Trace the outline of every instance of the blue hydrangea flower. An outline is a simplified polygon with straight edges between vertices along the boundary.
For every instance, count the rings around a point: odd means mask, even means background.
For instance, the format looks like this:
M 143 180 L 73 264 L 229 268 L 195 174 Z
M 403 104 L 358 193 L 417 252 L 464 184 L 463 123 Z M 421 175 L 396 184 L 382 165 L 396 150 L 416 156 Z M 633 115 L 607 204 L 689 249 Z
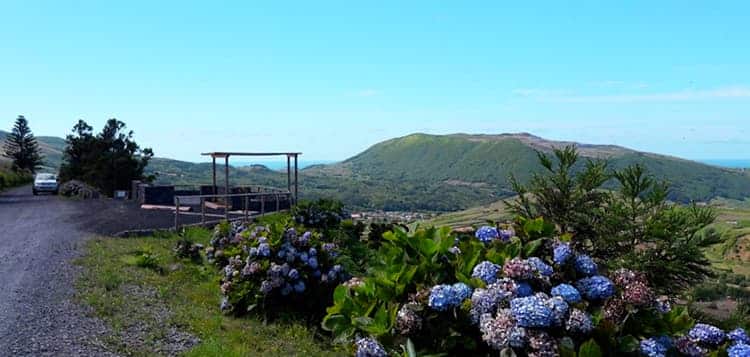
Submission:
M 317 269 L 319 264 L 317 258 L 313 257 L 310 257 L 308 260 L 307 264 L 313 269 Z
M 497 281 L 497 275 L 501 268 L 497 265 L 491 262 L 487 261 L 483 261 L 475 266 L 472 273 L 472 278 L 478 278 L 488 284 L 493 283 Z
M 669 349 L 669 345 L 663 344 L 661 340 L 654 338 L 651 338 L 640 341 L 640 351 L 642 355 L 650 357 L 665 357 Z
M 586 276 L 591 276 L 597 274 L 598 268 L 597 264 L 593 260 L 590 256 L 586 255 L 580 255 L 575 258 L 574 266 L 577 272 Z
M 551 296 L 557 296 L 562 297 L 567 303 L 572 304 L 576 304 L 582 301 L 582 298 L 580 293 L 576 288 L 571 285 L 567 284 L 559 284 L 551 289 Z
M 327 274 L 327 279 L 329 282 L 333 282 L 336 280 L 337 276 L 336 272 L 334 270 L 330 270 Z
M 429 298 L 428 300 L 428 304 L 432 309 L 440 311 L 444 311 L 454 306 L 457 299 L 456 292 L 451 285 L 436 285 L 431 289 Z
M 292 292 L 293 288 L 290 284 L 287 283 L 282 287 L 281 292 L 282 296 L 286 296 L 290 294 Z
M 553 247 L 553 260 L 555 264 L 559 265 L 563 265 L 567 263 L 569 259 L 573 256 L 573 251 L 568 243 L 559 243 Z
M 516 296 L 519 297 L 525 297 L 530 296 L 534 293 L 532 288 L 528 283 L 524 282 L 519 282 L 518 284 L 517 282 L 516 292 Z
M 295 269 L 291 269 L 288 274 L 289 279 L 294 280 L 295 280 L 299 279 L 300 275 L 298 271 Z
M 728 353 L 728 357 L 746 357 L 750 356 L 750 346 L 749 344 L 741 343 L 736 343 L 728 348 L 727 353 Z
M 517 326 L 513 326 L 508 334 L 508 342 L 510 347 L 517 348 L 524 348 L 527 342 L 528 337 L 525 328 Z
M 252 247 L 248 249 L 248 254 L 250 257 L 254 257 L 258 255 L 258 248 L 256 247 Z
M 309 258 L 309 257 L 308 253 L 304 252 L 302 253 L 300 253 L 299 256 L 300 261 L 306 264 L 308 262 Z
M 745 329 L 741 328 L 737 328 L 734 330 L 730 331 L 727 335 L 728 338 L 732 341 L 736 343 L 742 343 L 748 345 L 750 345 L 750 338 L 747 333 Z
M 515 233 L 513 230 L 507 229 L 502 229 L 498 231 L 499 237 L 499 239 L 503 241 L 503 242 L 507 242 L 513 237 Z
M 532 257 L 527 259 L 528 263 L 529 263 L 543 276 L 551 276 L 554 272 L 553 268 L 538 257 Z
M 299 293 L 303 293 L 305 291 L 306 287 L 304 282 L 301 280 L 294 284 L 294 288 L 295 292 Z
M 257 239 L 257 240 L 259 244 L 267 243 L 267 238 L 262 236 Z
M 577 288 L 587 300 L 594 300 L 592 301 L 604 300 L 614 295 L 615 291 L 614 285 L 607 277 L 597 275 L 579 280 L 576 284 Z
M 554 326 L 562 326 L 565 322 L 568 313 L 569 305 L 560 297 L 554 297 L 549 299 L 545 302 L 548 307 L 552 310 L 552 321 Z
M 356 353 L 356 357 L 387 357 L 387 354 L 383 346 L 373 338 L 361 338 L 356 341 L 356 345 L 357 349 Z
M 312 257 L 316 256 L 317 254 L 317 249 L 316 249 L 313 247 L 311 247 L 308 252 L 309 256 Z
M 269 257 L 271 254 L 270 245 L 267 243 L 260 243 L 258 247 L 258 255 L 264 257 Z
M 303 246 L 307 245 L 309 241 L 312 236 L 312 233 L 308 231 L 298 238 L 298 243 Z
M 455 284 L 452 287 L 455 296 L 458 301 L 455 305 L 458 305 L 466 299 L 470 297 L 472 294 L 472 289 L 467 285 L 463 283 L 460 282 Z
M 536 328 L 543 327 L 548 327 L 552 326 L 554 313 L 552 309 L 540 298 L 536 296 L 532 296 L 528 297 L 516 298 L 510 301 L 510 310 L 518 325 L 522 327 Z
M 499 233 L 496 227 L 488 226 L 483 226 L 478 229 L 475 234 L 475 237 L 479 240 L 484 243 L 489 243 L 494 240 L 499 238 Z
M 726 334 L 722 330 L 717 327 L 707 324 L 698 323 L 688 332 L 688 336 L 695 341 L 707 345 L 718 345 L 722 343 L 726 338 Z

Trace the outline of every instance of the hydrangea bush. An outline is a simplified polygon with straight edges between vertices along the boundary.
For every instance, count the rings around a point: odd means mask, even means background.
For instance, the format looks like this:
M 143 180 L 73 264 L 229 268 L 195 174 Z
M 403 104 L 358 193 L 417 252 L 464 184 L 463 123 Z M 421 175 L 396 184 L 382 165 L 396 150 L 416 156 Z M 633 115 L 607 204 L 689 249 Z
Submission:
M 573 249 L 565 238 L 538 238 L 539 222 L 531 224 L 532 230 L 522 229 L 523 240 L 516 237 L 505 239 L 496 227 L 480 227 L 472 237 L 455 237 L 446 229 L 419 229 L 411 235 L 399 229 L 384 235 L 384 244 L 377 254 L 379 264 L 372 266 L 367 274 L 337 287 L 334 293 L 334 303 L 323 322 L 323 328 L 334 333 L 338 342 L 350 343 L 357 356 L 411 355 L 417 353 L 458 355 L 581 356 L 622 355 L 666 356 L 675 355 L 700 356 L 710 355 L 748 356 L 749 340 L 744 330 L 739 329 L 727 333 L 713 326 L 694 323 L 684 307 L 673 307 L 668 296 L 657 296 L 642 273 L 624 269 L 606 273 L 594 259 Z
M 282 311 L 297 310 L 314 315 L 321 313 L 331 300 L 333 290 L 339 283 L 348 280 L 349 276 L 341 265 L 337 264 L 338 248 L 334 243 L 325 241 L 322 234 L 304 229 L 289 222 L 266 225 L 256 225 L 224 224 L 216 228 L 211 244 L 207 251 L 208 259 L 221 266 L 221 282 L 220 288 L 222 296 L 221 309 L 227 312 L 241 314 L 257 308 L 264 314 L 269 315 Z

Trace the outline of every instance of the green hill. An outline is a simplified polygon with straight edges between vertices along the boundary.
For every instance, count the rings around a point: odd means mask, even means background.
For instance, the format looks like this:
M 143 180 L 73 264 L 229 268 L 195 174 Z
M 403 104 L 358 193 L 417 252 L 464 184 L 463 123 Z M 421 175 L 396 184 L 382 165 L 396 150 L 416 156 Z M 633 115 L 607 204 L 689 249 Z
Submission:
M 352 158 L 336 164 L 312 166 L 300 171 L 300 192 L 303 198 L 334 197 L 340 199 L 353 209 L 455 211 L 490 204 L 511 195 L 508 178 L 511 173 L 524 182 L 540 169 L 536 156 L 536 150 L 548 152 L 557 146 L 576 145 L 583 157 L 609 160 L 611 168 L 620 168 L 633 163 L 643 163 L 656 178 L 668 180 L 672 186 L 670 198 L 676 201 L 707 201 L 719 197 L 740 200 L 750 197 L 750 174 L 738 170 L 726 169 L 668 156 L 640 152 L 621 147 L 608 145 L 591 145 L 547 140 L 528 134 L 474 135 L 464 134 L 442 135 L 413 134 L 379 143 Z M 211 182 L 210 164 L 187 162 L 155 157 L 146 171 L 158 174 L 158 182 L 174 184 L 205 184 Z M 231 184 L 258 184 L 286 187 L 286 174 L 257 165 L 232 168 Z M 65 140 L 54 137 L 38 137 L 48 168 L 59 167 Z M 0 130 L 0 141 L 8 134 Z
M 57 137 L 45 136 L 36 137 L 44 158 L 44 163 L 43 170 L 56 171 L 59 167 L 62 160 L 62 152 L 65 146 L 65 139 Z M 0 130 L 0 146 L 1 148 L 4 141 L 9 132 L 7 132 Z M 8 159 L 0 156 L 0 161 L 8 161 Z

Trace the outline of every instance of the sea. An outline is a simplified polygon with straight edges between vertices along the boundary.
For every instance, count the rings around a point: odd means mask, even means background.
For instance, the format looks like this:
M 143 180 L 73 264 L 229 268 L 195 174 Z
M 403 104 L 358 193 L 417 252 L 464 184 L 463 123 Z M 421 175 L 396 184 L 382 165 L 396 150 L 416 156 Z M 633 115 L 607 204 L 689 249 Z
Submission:
M 704 160 L 700 160 L 701 162 L 712 165 L 717 166 L 729 168 L 750 168 L 750 159 L 708 159 Z
M 285 160 L 256 160 L 252 161 L 244 160 L 231 160 L 229 165 L 237 167 L 256 165 L 263 165 L 267 167 L 272 170 L 286 170 L 287 165 L 287 161 Z M 299 160 L 298 163 L 299 170 L 310 166 L 324 164 L 332 164 L 338 162 L 337 160 Z M 293 166 L 293 159 L 291 163 Z

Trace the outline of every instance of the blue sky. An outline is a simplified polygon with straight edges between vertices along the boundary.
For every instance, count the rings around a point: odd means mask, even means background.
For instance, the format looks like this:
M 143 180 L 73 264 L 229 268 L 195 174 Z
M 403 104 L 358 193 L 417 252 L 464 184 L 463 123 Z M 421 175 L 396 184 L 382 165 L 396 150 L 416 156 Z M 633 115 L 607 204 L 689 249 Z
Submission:
M 42 1 L 1 1 L 0 6 L 0 128 L 9 128 L 17 114 L 25 114 L 38 135 L 65 135 L 80 117 L 99 128 L 111 116 L 127 122 L 141 144 L 153 147 L 157 155 L 197 161 L 202 150 L 266 151 L 271 150 L 303 151 L 307 159 L 342 160 L 379 141 L 415 132 L 442 133 L 495 133 L 524 131 L 548 138 L 613 144 L 696 159 L 750 157 L 750 27 L 747 22 L 748 2 L 628 1 L 614 5 L 599 1 L 567 3 L 556 1 L 531 3 L 406 1 L 352 2 L 294 2 Z

